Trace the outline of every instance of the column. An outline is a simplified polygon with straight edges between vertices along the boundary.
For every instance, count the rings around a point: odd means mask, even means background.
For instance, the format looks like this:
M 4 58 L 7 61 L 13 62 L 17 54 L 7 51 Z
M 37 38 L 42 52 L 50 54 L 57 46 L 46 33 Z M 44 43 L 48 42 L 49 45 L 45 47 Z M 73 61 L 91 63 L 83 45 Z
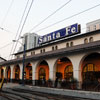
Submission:
M 80 68 L 81 70 L 80 66 L 81 68 L 80 63 L 82 59 L 83 55 L 79 54 L 77 54 L 69 57 L 72 63 L 73 67 L 73 75 L 74 79 L 76 79 L 78 83 L 77 85 L 77 89 L 78 87 L 80 90 L 81 86 L 81 72 Z
M 14 65 L 12 65 L 10 66 L 11 72 L 11 78 L 10 76 L 11 83 L 13 81 L 14 77 Z
M 7 68 L 3 67 L 3 72 L 4 80 L 6 77 L 6 69 Z
M 20 80 L 22 80 L 23 68 L 23 64 L 19 64 L 20 70 Z
M 54 86 L 56 75 L 56 64 L 57 58 L 52 58 L 47 60 L 49 68 L 49 79 L 52 80 L 53 84 L 53 88 Z
M 32 84 L 35 85 L 36 85 L 36 73 L 37 75 L 36 69 L 38 62 L 31 62 L 32 66 Z

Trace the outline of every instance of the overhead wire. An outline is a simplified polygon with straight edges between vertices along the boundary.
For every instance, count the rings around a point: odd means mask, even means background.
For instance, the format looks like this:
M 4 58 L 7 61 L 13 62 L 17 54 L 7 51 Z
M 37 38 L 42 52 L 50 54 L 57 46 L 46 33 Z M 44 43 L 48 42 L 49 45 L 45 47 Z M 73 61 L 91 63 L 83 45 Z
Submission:
M 12 44 L 12 42 L 9 43 L 1 47 L 0 46 L 0 50 Z
M 11 42 L 1 47 L 0 46 L 0 50 L 1 50 L 11 45 L 13 42 Z M 4 56 L 3 58 L 5 58 Z M 7 55 L 7 57 L 8 57 L 8 56 Z
M 74 17 L 81 14 L 93 9 L 99 6 L 100 6 L 100 4 L 96 5 L 85 10 L 75 14 L 64 19 L 50 25 L 40 29 L 34 32 L 38 32 L 46 29 L 60 23 L 64 21 Z
M 10 30 L 0 27 L 1 30 L 4 31 L 11 33 L 15 33 L 10 31 Z
M 1 30 L 11 33 L 14 33 L 9 30 L 4 28 L 3 25 L 8 15 L 11 8 L 13 4 L 14 0 L 12 0 L 10 4 L 4 17 L 2 21 L 1 22 L 1 26 L 3 27 L 0 27 Z
M 23 19 L 25 15 L 25 13 L 27 9 L 29 2 L 29 0 L 27 0 L 24 11 L 23 12 L 21 19 L 19 23 L 19 24 L 15 37 L 15 41 L 16 39 L 21 26 Z M 14 46 L 15 43 L 12 44 L 14 45 L 12 45 L 9 57 L 10 60 L 10 56 L 13 56 L 11 54 L 13 50 Z
M 1 25 L 2 27 L 8 15 L 11 8 L 13 4 L 14 0 L 12 0 L 10 4 L 4 17 L 1 23 Z
M 33 4 L 34 0 L 32 0 L 27 13 L 23 23 L 21 29 L 19 33 L 20 33 L 18 38 L 17 41 L 18 41 L 20 37 L 24 27 L 27 19 L 30 11 Z M 14 53 L 17 46 L 18 42 L 16 42 L 15 47 L 13 51 L 13 53 Z
M 32 28 L 29 32 L 30 32 L 35 29 L 35 28 L 39 26 L 48 19 L 53 15 L 56 13 L 68 4 L 73 0 L 70 0 L 68 1 L 60 7 L 57 9 L 52 13 L 44 19 L 39 23 Z

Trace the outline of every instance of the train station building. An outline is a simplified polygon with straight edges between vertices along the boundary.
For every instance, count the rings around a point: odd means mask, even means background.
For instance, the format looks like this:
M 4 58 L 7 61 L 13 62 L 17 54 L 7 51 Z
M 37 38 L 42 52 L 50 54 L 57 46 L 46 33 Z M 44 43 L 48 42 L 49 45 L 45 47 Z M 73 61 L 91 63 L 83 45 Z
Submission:
M 39 46 L 25 51 L 25 55 L 24 74 L 24 80 L 25 82 L 33 85 L 42 85 L 45 83 L 41 83 L 43 79 L 46 82 L 52 81 L 52 85 L 54 86 L 55 82 L 60 82 L 63 88 L 65 87 L 66 89 L 69 85 L 66 83 L 70 83 L 72 80 L 77 81 L 77 88 L 81 89 L 84 88 L 84 84 L 86 85 L 86 83 L 88 84 L 89 82 L 92 84 L 87 85 L 90 88 L 96 88 L 100 79 L 100 24 L 97 25 L 95 30 L 89 31 L 83 34 L 81 33 L 81 29 L 79 24 L 74 24 L 67 27 L 48 34 L 41 37 L 40 37 L 38 42 L 39 44 Z M 22 80 L 23 70 L 23 51 L 15 54 L 15 58 L 11 60 L 5 61 L 0 63 L 0 78 L 4 77 L 6 79 L 10 82 L 19 82 Z

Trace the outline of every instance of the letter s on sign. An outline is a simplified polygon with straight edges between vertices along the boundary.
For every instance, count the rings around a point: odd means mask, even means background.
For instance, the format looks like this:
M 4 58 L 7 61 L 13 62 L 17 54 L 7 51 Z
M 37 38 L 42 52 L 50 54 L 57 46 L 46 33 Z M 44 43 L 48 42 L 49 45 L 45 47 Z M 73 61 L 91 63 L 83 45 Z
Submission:
M 41 44 L 42 42 L 42 37 L 39 37 L 38 40 L 38 44 Z

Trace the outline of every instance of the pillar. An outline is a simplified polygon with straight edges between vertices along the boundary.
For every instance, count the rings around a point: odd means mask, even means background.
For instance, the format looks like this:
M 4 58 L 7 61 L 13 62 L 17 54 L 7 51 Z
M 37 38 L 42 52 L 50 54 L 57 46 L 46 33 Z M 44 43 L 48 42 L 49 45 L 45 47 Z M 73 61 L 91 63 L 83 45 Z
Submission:
M 37 81 L 36 77 L 36 73 L 37 75 L 36 69 L 38 62 L 31 62 L 32 66 L 32 84 L 35 85 L 36 85 L 36 79 Z
M 77 80 L 78 83 L 77 86 L 78 89 L 81 89 L 81 72 L 80 63 L 82 59 L 83 55 L 84 54 L 80 55 L 82 54 L 78 54 L 70 56 L 69 57 L 70 61 L 71 60 L 73 67 L 73 78 Z
M 14 77 L 14 65 L 12 65 L 10 66 L 11 72 L 11 78 L 10 76 L 11 83 L 13 81 Z
M 4 76 L 3 74 L 5 80 L 6 78 L 7 80 L 7 67 L 4 67 L 3 70 L 4 74 L 3 72 Z
M 47 59 L 48 64 L 49 68 L 49 79 L 52 80 L 53 84 L 53 88 L 54 86 L 54 85 L 56 77 L 56 64 L 57 58 L 50 58 L 52 59 Z
M 19 64 L 20 72 L 20 80 L 22 80 L 23 68 L 23 64 Z

